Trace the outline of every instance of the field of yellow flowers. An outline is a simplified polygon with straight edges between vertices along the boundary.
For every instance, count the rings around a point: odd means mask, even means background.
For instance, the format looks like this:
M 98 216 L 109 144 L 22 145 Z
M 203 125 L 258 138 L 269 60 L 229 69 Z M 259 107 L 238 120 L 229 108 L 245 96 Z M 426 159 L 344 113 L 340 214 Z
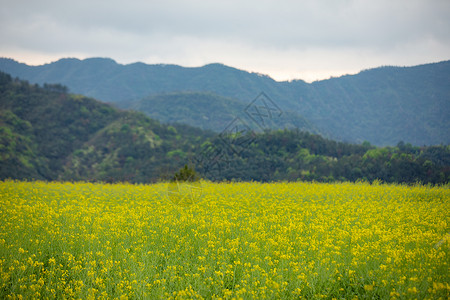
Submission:
M 371 299 L 408 298 L 448 299 L 450 292 L 449 268 L 450 220 L 450 187 L 410 186 L 357 183 L 320 184 L 316 183 L 218 183 L 202 182 L 202 198 L 193 205 L 185 207 L 174 205 L 167 196 L 167 184 L 162 183 L 149 185 L 27 182 L 7 181 L 0 183 L 0 299 L 38 298 L 155 299 L 226 299 L 237 298 L 297 299 L 302 298 Z

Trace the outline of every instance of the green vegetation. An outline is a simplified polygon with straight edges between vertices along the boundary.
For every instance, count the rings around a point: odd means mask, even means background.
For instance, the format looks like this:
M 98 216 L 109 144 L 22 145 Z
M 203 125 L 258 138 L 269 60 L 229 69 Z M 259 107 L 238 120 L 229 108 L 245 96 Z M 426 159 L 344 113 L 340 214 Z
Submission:
M 281 130 L 243 133 L 239 135 L 220 135 L 182 124 L 164 125 L 138 112 L 121 111 L 111 106 L 83 96 L 68 94 L 66 88 L 56 85 L 46 85 L 42 87 L 12 78 L 8 74 L 0 73 L 0 179 L 16 179 L 73 180 L 113 182 L 124 181 L 136 183 L 171 179 L 174 173 L 185 165 L 193 165 L 200 176 L 211 180 L 278 181 L 353 181 L 364 180 L 371 181 L 444 184 L 450 181 L 450 146 L 417 147 L 401 142 L 394 147 L 376 147 L 367 142 L 359 145 L 333 141 L 314 134 L 298 130 Z
M 2 117 L 0 125 L 1 153 L 1 179 L 9 178 L 20 179 L 68 180 L 149 182 L 157 180 L 163 174 L 172 174 L 184 164 L 180 157 L 169 157 L 166 153 L 176 150 L 182 153 L 192 152 L 195 143 L 202 143 L 211 134 L 188 126 L 168 127 L 141 114 L 117 110 L 111 106 L 83 96 L 67 94 L 65 90 L 49 85 L 43 88 L 23 81 L 13 80 L 8 74 L 0 73 L 0 112 Z
M 366 141 L 379 146 L 393 146 L 402 140 L 415 146 L 445 144 L 450 144 L 450 107 L 448 103 L 450 92 L 449 78 L 450 61 L 411 67 L 383 67 L 364 71 L 356 75 L 333 78 L 308 84 L 300 80 L 289 82 L 277 82 L 266 76 L 239 70 L 218 64 L 213 64 L 198 68 L 187 68 L 171 65 L 147 65 L 140 63 L 121 66 L 110 59 L 95 58 L 86 60 L 64 59 L 44 66 L 32 67 L 7 59 L 0 59 L 0 70 L 38 84 L 57 83 L 68 86 L 71 91 L 115 104 L 123 108 L 131 108 L 138 102 L 136 108 L 163 122 L 175 120 L 206 129 L 221 130 L 221 118 L 226 119 L 238 109 L 238 101 L 244 107 L 262 91 L 271 97 L 283 111 L 291 113 L 296 127 L 309 130 L 305 125 L 305 119 L 317 129 L 314 133 L 321 133 L 338 140 L 359 143 Z M 216 97 L 227 97 L 228 101 L 212 102 L 205 107 L 206 96 L 195 96 L 196 100 L 192 101 L 192 94 L 179 92 L 209 93 L 212 100 Z M 177 107 L 168 107 L 162 102 L 188 100 L 190 104 Z M 284 122 L 279 126 L 270 128 L 284 128 Z M 165 109 L 170 109 L 170 114 L 165 113 Z
M 140 111 L 154 119 L 167 123 L 174 123 L 187 124 L 207 130 L 208 129 L 218 132 L 222 131 L 231 122 L 237 117 L 246 121 L 256 131 L 261 131 L 248 117 L 244 111 L 247 105 L 242 102 L 231 98 L 219 96 L 212 93 L 196 92 L 180 92 L 174 93 L 151 96 L 138 101 L 134 104 L 130 106 L 133 110 Z M 273 129 L 296 128 L 313 133 L 321 133 L 310 122 L 301 116 L 293 112 L 284 112 L 279 116 L 266 119 L 265 127 Z
M 184 165 L 184 167 L 179 170 L 179 171 L 175 173 L 172 179 L 172 181 L 183 182 L 187 181 L 188 182 L 192 182 L 199 181 L 200 179 L 199 175 L 196 172 L 193 167 L 188 167 L 188 165 Z
M 410 144 L 398 143 L 397 147 L 375 147 L 366 142 L 361 145 L 350 144 L 326 139 L 321 136 L 295 130 L 278 130 L 265 132 L 252 137 L 252 143 L 237 155 L 233 150 L 216 140 L 211 144 L 203 145 L 201 153 L 207 153 L 208 146 L 221 151 L 220 168 L 211 168 L 211 163 L 207 162 L 200 165 L 205 167 L 197 169 L 200 173 L 205 172 L 210 179 L 273 181 L 285 180 L 292 181 L 300 180 L 325 182 L 366 180 L 372 182 L 378 180 L 385 182 L 398 182 L 413 183 L 417 182 L 438 184 L 448 183 L 450 179 L 450 146 L 415 147 Z

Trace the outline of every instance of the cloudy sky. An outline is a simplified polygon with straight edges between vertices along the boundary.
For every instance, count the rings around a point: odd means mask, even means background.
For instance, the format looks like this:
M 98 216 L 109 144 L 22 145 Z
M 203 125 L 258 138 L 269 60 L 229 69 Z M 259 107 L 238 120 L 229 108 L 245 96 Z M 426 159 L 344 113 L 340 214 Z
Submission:
M 0 57 L 8 57 L 33 65 L 48 63 L 63 57 L 109 57 L 124 64 L 140 61 L 147 63 L 167 63 L 185 66 L 197 66 L 217 62 L 249 71 L 267 74 L 277 80 L 303 79 L 309 81 L 347 74 L 352 74 L 364 69 L 385 65 L 408 66 L 450 59 L 450 0 L 444 0 L 222 0 L 195 0 L 191 1 L 175 0 L 154 1 L 150 0 L 108 0 L 104 1 L 86 0 L 0 0 Z

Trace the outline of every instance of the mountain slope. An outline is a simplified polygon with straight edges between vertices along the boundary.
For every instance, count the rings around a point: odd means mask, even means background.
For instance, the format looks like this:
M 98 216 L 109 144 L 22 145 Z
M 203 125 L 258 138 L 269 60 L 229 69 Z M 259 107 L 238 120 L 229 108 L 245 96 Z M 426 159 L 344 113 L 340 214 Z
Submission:
M 128 107 L 135 101 L 151 96 L 176 92 L 210 92 L 220 96 L 236 99 L 246 105 L 263 91 L 284 111 L 292 112 L 304 117 L 320 131 L 329 133 L 331 137 L 350 142 L 361 142 L 365 140 L 377 145 L 395 145 L 401 140 L 417 145 L 450 144 L 450 61 L 411 67 L 385 67 L 363 71 L 359 74 L 320 81 L 309 84 L 302 81 L 277 82 L 266 76 L 247 72 L 218 64 L 212 64 L 197 68 L 185 68 L 173 65 L 148 65 L 141 63 L 126 65 L 120 65 L 109 59 L 93 58 L 84 60 L 72 59 L 63 59 L 47 65 L 32 67 L 7 59 L 0 59 L 0 69 L 35 83 L 60 83 L 69 87 L 72 92 L 88 95 L 106 102 L 115 103 Z M 201 109 L 194 105 L 193 109 Z
M 366 139 L 377 145 L 392 145 L 402 140 L 418 145 L 431 144 L 450 143 L 450 61 L 444 63 L 424 65 L 410 68 L 385 67 L 364 71 L 354 76 L 346 76 L 313 83 L 316 105 L 323 108 L 319 113 L 314 106 L 300 109 L 301 114 L 307 116 L 312 121 L 330 129 L 332 135 L 339 138 L 346 139 L 353 137 L 360 142 Z
M 44 178 L 40 174 L 40 170 L 45 169 L 46 161 L 36 155 L 37 149 L 37 145 L 34 140 L 30 136 L 31 127 L 30 123 L 19 118 L 15 114 L 8 110 L 2 110 L 0 113 L 0 171 L 0 178 L 19 178 L 29 180 L 35 178 L 40 179 Z
M 152 118 L 168 123 L 178 123 L 187 124 L 204 129 L 209 129 L 218 132 L 222 131 L 237 117 L 243 120 L 249 126 L 256 131 L 262 130 L 251 119 L 245 112 L 247 105 L 235 99 L 219 96 L 212 93 L 198 92 L 180 92 L 151 96 L 137 101 L 130 107 L 134 110 L 143 112 Z M 293 112 L 284 111 L 279 115 L 274 113 L 272 118 L 266 117 L 265 129 L 274 129 L 295 128 L 313 133 L 320 133 L 308 120 Z
M 402 143 L 395 147 L 376 148 L 367 143 L 356 145 L 328 140 L 320 136 L 298 130 L 280 130 L 259 132 L 231 130 L 218 134 L 185 125 L 163 125 L 139 112 L 123 111 L 85 96 L 69 94 L 64 86 L 47 84 L 42 87 L 13 79 L 8 75 L 0 72 L 0 179 L 61 180 L 152 182 L 163 179 L 170 179 L 176 171 L 186 164 L 192 164 L 204 178 L 215 180 L 253 180 L 262 181 L 285 180 L 310 180 L 323 181 L 346 180 L 382 180 L 388 182 L 418 182 L 442 184 L 450 181 L 450 146 L 416 147 Z M 205 101 L 212 100 L 209 94 Z
M 184 156 L 186 152 L 190 151 L 195 143 L 203 143 L 210 133 L 186 126 L 174 127 L 166 126 L 139 113 L 122 111 L 88 97 L 66 93 L 66 88 L 46 84 L 44 88 L 13 79 L 8 75 L 0 72 L 0 178 L 55 180 L 59 179 L 74 180 L 88 180 L 146 182 L 157 180 L 166 172 L 172 172 L 181 167 L 184 162 L 177 158 L 167 156 L 168 152 L 177 150 L 179 155 Z

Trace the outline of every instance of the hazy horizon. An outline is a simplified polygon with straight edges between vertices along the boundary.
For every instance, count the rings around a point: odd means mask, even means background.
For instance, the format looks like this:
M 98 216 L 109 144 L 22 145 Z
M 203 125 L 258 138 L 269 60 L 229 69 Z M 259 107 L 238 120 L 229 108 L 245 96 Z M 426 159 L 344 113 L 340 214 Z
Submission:
M 275 78 L 269 74 L 265 74 L 260 72 L 244 69 L 238 66 L 227 65 L 220 62 L 214 62 L 206 63 L 201 65 L 187 66 L 174 63 L 148 63 L 140 61 L 132 61 L 127 63 L 123 63 L 114 59 L 110 57 L 87 57 L 83 58 L 75 57 L 64 57 L 58 58 L 52 61 L 47 61 L 32 63 L 14 58 L 15 57 L 2 57 L 4 58 L 11 59 L 29 66 L 40 66 L 48 64 L 54 63 L 62 59 L 75 59 L 82 60 L 99 58 L 106 59 L 110 59 L 120 65 L 128 65 L 136 63 L 143 63 L 149 65 L 176 65 L 181 67 L 190 68 L 200 68 L 207 65 L 214 64 L 220 64 L 240 70 L 252 73 L 262 74 L 263 75 L 268 76 L 274 80 L 280 82 L 287 81 L 302 80 L 308 83 L 344 76 L 351 75 L 355 75 L 361 72 L 369 69 L 373 69 L 383 67 L 412 67 L 443 62 L 448 60 L 444 60 L 428 62 L 424 62 L 419 64 L 411 65 L 380 65 L 362 69 L 349 73 L 340 73 L 324 75 L 323 77 L 316 78 L 312 80 L 308 80 L 303 78 L 297 78 L 281 79 Z

